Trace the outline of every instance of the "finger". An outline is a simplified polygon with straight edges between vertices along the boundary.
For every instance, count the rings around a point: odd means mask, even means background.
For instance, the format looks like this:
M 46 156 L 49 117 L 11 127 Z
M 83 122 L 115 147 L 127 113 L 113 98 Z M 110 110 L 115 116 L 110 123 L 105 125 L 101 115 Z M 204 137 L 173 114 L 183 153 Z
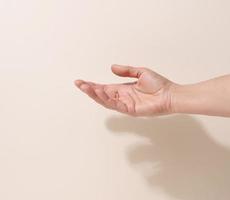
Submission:
M 110 98 L 106 92 L 102 89 L 95 89 L 95 92 L 97 96 L 102 100 L 105 105 L 106 106 L 113 109 L 116 109 L 116 102 L 115 100 Z
M 112 90 L 110 91 L 107 92 L 107 93 L 110 98 L 114 100 L 119 100 L 119 95 L 118 91 Z
M 98 103 L 102 105 L 107 108 L 116 109 L 116 104 L 117 94 L 114 94 L 114 98 L 108 95 L 104 90 L 104 86 L 103 84 L 99 84 L 92 82 L 80 80 L 76 80 L 75 83 L 79 88 L 80 89 L 89 96 L 93 99 Z
M 110 103 L 111 104 L 108 106 L 113 106 L 114 107 L 116 103 L 117 102 L 115 102 L 117 99 L 118 101 L 119 95 L 117 89 L 117 84 L 112 85 L 112 84 L 108 87 L 107 87 L 108 85 L 101 84 L 97 84 L 92 82 L 86 82 L 88 83 L 95 89 L 95 93 L 100 97 L 102 101 L 106 104 Z M 115 101 L 113 101 L 111 100 L 116 100 Z
M 120 100 L 121 102 L 126 105 L 127 110 L 128 114 L 134 115 L 135 113 L 135 105 L 134 101 L 130 95 L 128 94 L 124 95 L 120 98 Z
M 139 78 L 143 72 L 147 71 L 146 70 L 145 68 L 137 67 L 128 66 L 113 64 L 115 65 L 112 65 L 111 69 L 113 73 L 119 76 L 124 77 L 128 77 Z
M 115 85 L 103 86 L 103 89 L 107 95 L 110 99 L 117 100 L 119 99 L 119 95 L 118 91 L 119 87 L 119 84 L 113 84 Z
M 75 80 L 75 82 L 74 82 L 77 87 L 80 88 L 80 86 L 85 82 L 83 80 L 77 79 L 79 80 Z
M 93 88 L 89 85 L 85 83 L 82 83 L 79 87 L 81 90 L 82 91 L 85 93 L 94 100 L 98 103 L 101 104 L 103 104 L 103 101 L 98 97 Z
M 95 83 L 95 82 L 86 81 L 85 83 L 89 84 L 91 86 L 95 89 L 102 89 L 104 86 L 104 84 Z
M 103 85 L 101 84 L 97 84 L 93 82 L 81 80 L 82 79 L 79 79 L 75 81 L 75 85 L 78 87 L 79 87 L 83 84 L 87 84 L 95 88 L 101 87 Z
M 119 101 L 117 103 L 117 110 L 122 113 L 127 113 L 128 112 L 128 108 L 127 107 L 123 102 Z

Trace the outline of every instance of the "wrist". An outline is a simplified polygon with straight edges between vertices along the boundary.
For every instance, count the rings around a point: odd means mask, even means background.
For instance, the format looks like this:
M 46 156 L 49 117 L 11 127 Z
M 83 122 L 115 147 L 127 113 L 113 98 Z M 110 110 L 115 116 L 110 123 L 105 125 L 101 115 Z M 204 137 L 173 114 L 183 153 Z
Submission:
M 170 96 L 169 101 L 170 101 L 169 104 L 169 110 L 171 114 L 179 113 L 178 112 L 178 102 L 176 101 L 178 92 L 180 90 L 179 88 L 183 86 L 175 83 L 174 83 L 170 86 L 169 91 L 169 98 Z
M 194 95 L 193 92 L 192 85 L 187 85 L 173 84 L 170 88 L 170 102 L 171 100 L 170 105 L 171 112 L 172 114 L 181 113 L 187 113 L 191 112 L 192 107 L 194 103 L 194 98 L 193 100 Z
M 202 84 L 197 83 L 195 84 L 191 84 L 183 85 L 175 84 L 171 89 L 171 112 L 174 113 L 179 113 L 196 114 L 208 112 L 205 109 L 205 104 L 206 106 L 208 102 L 205 93 L 206 93 L 206 89 L 202 85 Z

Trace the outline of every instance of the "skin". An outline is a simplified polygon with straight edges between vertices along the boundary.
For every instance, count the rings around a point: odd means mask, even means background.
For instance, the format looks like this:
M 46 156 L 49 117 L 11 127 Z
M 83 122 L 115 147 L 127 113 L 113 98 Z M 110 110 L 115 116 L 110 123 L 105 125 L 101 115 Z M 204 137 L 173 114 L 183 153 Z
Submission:
M 230 75 L 223 76 L 194 84 L 186 85 L 182 85 L 175 83 L 155 72 L 145 67 L 137 67 L 118 65 L 112 65 L 111 69 L 114 74 L 123 77 L 135 78 L 136 80 L 128 83 L 112 84 L 100 84 L 83 80 L 76 80 L 75 85 L 83 92 L 99 104 L 107 108 L 132 116 L 154 116 L 177 113 L 200 114 L 230 117 L 230 86 Z

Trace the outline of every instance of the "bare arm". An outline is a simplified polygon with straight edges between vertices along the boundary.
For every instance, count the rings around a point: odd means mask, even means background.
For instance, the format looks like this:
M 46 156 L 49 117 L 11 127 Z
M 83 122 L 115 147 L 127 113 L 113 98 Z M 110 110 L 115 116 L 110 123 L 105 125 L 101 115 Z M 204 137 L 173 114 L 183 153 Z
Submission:
M 197 114 L 210 115 L 230 117 L 230 75 L 223 76 L 204 81 L 194 84 L 185 85 L 181 85 L 177 86 L 172 89 L 172 112 L 177 113 L 186 113 Z

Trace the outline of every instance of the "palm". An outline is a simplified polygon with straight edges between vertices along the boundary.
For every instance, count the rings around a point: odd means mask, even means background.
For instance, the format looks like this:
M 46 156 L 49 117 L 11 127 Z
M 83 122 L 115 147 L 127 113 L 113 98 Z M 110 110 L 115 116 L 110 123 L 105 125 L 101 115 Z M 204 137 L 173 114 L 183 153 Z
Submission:
M 171 82 L 159 75 L 147 69 L 142 68 L 141 74 L 136 73 L 138 80 L 135 82 L 126 83 L 118 84 L 99 84 L 78 80 L 76 84 L 81 89 L 98 103 L 102 105 L 107 108 L 116 110 L 120 112 L 135 116 L 144 116 L 158 114 L 162 114 L 168 111 L 168 107 L 170 103 L 170 97 L 169 99 L 168 89 Z M 121 69 L 124 71 L 120 71 L 113 70 L 114 73 L 121 76 L 130 76 L 130 74 L 123 74 L 125 69 Z

